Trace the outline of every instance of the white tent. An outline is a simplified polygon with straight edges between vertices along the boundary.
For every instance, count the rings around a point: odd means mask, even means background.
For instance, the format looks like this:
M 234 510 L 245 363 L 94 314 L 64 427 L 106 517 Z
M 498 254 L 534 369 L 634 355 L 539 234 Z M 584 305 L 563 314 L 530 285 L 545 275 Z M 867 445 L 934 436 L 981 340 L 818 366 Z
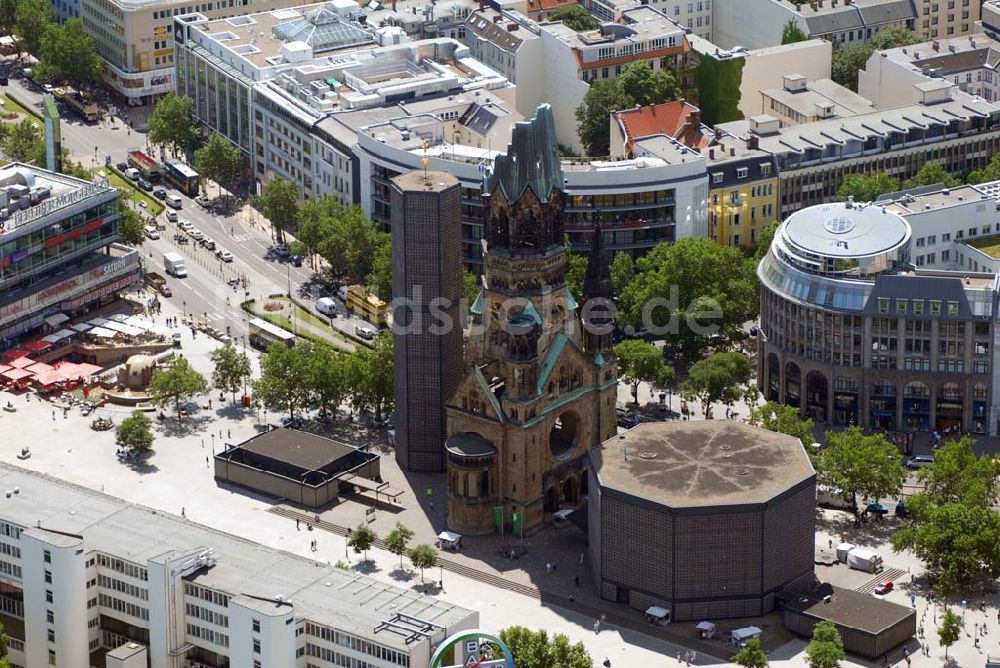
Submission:
M 44 318 L 44 322 L 49 326 L 54 328 L 64 323 L 70 319 L 69 316 L 63 313 L 58 313 L 51 315 Z
M 763 631 L 757 627 L 752 626 L 733 630 L 731 637 L 731 641 L 734 646 L 744 646 L 747 640 L 754 638 L 759 638 Z
M 103 327 L 95 327 L 87 333 L 98 338 L 114 338 L 117 334 L 117 332 L 111 330 Z

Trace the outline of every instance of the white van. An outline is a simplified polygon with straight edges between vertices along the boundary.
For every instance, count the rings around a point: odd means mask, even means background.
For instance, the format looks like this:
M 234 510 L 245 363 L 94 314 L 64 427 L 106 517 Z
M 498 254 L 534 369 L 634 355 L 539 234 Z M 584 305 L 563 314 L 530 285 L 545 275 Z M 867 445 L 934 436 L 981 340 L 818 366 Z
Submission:
M 316 310 L 320 313 L 328 316 L 337 315 L 336 301 L 327 297 L 316 300 Z
M 134 182 L 140 177 L 140 173 L 138 169 L 134 168 L 129 168 L 125 170 L 125 174 L 127 178 Z
M 182 200 L 178 194 L 172 193 L 167 193 L 165 199 L 165 203 L 169 206 L 175 209 L 182 209 Z
M 152 226 L 145 226 L 144 230 L 147 237 L 152 240 L 156 240 L 160 239 L 160 234 L 156 227 Z
M 178 218 L 177 212 L 173 211 L 168 211 L 166 215 L 169 222 L 177 222 Z

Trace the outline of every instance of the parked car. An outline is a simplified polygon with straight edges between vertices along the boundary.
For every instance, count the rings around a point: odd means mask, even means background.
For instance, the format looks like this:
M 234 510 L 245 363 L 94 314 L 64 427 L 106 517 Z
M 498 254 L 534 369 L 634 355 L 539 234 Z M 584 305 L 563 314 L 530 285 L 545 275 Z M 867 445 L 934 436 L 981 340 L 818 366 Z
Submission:
M 158 287 L 160 294 L 165 297 L 172 297 L 172 291 L 170 287 L 165 283 L 161 283 Z
M 177 211 L 168 211 L 166 215 L 168 221 L 171 222 L 177 222 L 178 220 L 178 216 L 176 212 Z
M 275 254 L 280 257 L 288 257 L 290 253 L 289 247 L 285 244 L 277 244 L 272 247 Z
M 210 237 L 205 237 L 200 241 L 201 245 L 210 250 L 215 250 L 216 242 Z
M 210 207 L 212 201 L 208 196 L 201 194 L 203 195 L 198 195 L 195 199 L 196 203 L 203 207 L 207 208 Z
M 336 301 L 328 297 L 324 297 L 316 300 L 316 310 L 321 314 L 329 316 L 336 315 L 337 311 L 336 305 Z
M 200 230 L 196 228 L 192 228 L 188 231 L 188 235 L 196 241 L 200 241 L 204 238 L 204 234 Z
M 157 240 L 161 238 L 159 232 L 155 226 L 145 226 L 144 231 L 146 237 L 152 240 Z
M 153 187 L 152 183 L 148 180 L 144 178 L 139 178 L 136 182 L 139 187 L 143 190 L 147 192 L 152 191 Z
M 282 426 L 286 428 L 295 429 L 301 429 L 303 425 L 302 419 L 298 417 L 287 417 L 282 420 Z
M 217 257 L 221 260 L 225 262 L 232 262 L 234 258 L 231 252 L 226 250 L 220 249 L 216 253 Z
M 302 267 L 302 259 L 301 255 L 291 255 L 290 260 L 295 267 Z
M 182 230 L 186 232 L 193 229 L 193 224 L 189 221 L 183 219 L 178 221 L 178 227 Z
M 166 190 L 162 187 L 158 187 L 154 189 L 153 193 L 156 198 L 162 200 L 166 200 Z
M 890 580 L 884 580 L 877 584 L 875 588 L 874 593 L 878 595 L 885 595 L 893 591 L 894 587 L 894 582 Z
M 912 470 L 914 470 L 932 465 L 935 460 L 933 455 L 916 455 L 907 459 L 905 462 L 906 467 Z
M 374 340 L 377 335 L 377 331 L 373 328 L 369 326 L 363 325 L 357 325 L 355 331 L 356 335 L 363 339 L 368 340 Z
M 123 161 L 116 164 L 116 166 L 117 170 L 121 172 L 125 172 L 129 167 L 128 163 Z

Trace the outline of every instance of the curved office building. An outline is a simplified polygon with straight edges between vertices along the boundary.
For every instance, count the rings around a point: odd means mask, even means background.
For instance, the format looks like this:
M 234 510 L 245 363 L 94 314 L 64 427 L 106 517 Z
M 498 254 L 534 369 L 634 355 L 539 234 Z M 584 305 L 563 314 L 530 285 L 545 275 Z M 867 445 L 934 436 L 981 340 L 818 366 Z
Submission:
M 855 204 L 850 201 L 809 207 L 792 214 L 778 227 L 771 249 L 758 266 L 761 289 L 761 333 L 759 341 L 759 382 L 766 398 L 799 407 L 803 415 L 827 423 L 919 432 L 958 426 L 963 432 L 986 433 L 990 431 L 991 382 L 993 317 L 996 290 L 994 274 L 916 270 L 910 262 L 911 226 L 903 217 L 880 206 Z

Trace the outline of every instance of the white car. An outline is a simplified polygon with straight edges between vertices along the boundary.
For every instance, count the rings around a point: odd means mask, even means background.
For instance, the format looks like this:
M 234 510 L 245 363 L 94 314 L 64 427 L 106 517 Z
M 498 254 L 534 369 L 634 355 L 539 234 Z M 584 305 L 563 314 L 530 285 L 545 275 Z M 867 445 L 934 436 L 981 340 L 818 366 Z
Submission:
M 178 227 L 182 230 L 186 232 L 193 229 L 193 224 L 189 221 L 183 219 L 178 221 Z
M 377 331 L 373 328 L 368 326 L 358 325 L 355 330 L 356 335 L 363 339 L 368 340 L 374 340 L 377 335 Z
M 194 240 L 199 241 L 204 238 L 204 234 L 197 228 L 193 228 L 189 230 L 188 229 L 188 233 Z
M 200 242 L 203 246 L 209 250 L 215 250 L 216 246 L 216 242 L 210 237 L 204 237 Z
M 156 240 L 160 239 L 160 234 L 156 227 L 152 226 L 145 226 L 144 230 L 146 237 L 152 240 Z
M 225 262 L 232 262 L 234 258 L 233 254 L 227 250 L 219 249 L 216 253 L 217 257 L 221 260 Z

